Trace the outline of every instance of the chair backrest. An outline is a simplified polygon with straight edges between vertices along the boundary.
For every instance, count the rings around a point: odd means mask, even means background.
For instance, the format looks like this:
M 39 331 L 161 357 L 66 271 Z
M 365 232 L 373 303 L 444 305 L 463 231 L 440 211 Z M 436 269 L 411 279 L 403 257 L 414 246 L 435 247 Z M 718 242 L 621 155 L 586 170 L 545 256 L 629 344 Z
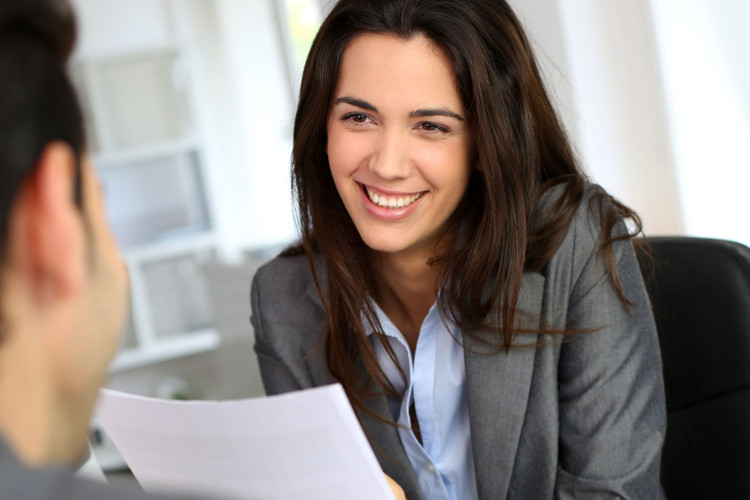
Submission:
M 750 498 L 750 248 L 735 242 L 687 237 L 655 237 L 649 239 L 653 250 L 653 263 L 641 257 L 641 267 L 652 299 L 662 353 L 668 417 L 668 427 L 662 458 L 662 483 L 669 499 L 719 499 Z

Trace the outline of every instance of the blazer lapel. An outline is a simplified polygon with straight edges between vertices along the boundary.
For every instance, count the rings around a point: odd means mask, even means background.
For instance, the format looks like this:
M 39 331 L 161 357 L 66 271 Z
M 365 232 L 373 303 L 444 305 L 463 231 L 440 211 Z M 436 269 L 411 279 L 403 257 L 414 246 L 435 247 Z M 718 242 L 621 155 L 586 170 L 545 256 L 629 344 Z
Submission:
M 483 343 L 469 335 L 464 335 L 464 347 L 471 437 L 479 500 L 494 500 L 506 498 L 513 470 L 518 443 L 525 416 L 535 356 L 536 347 L 515 347 L 507 354 Z M 517 315 L 516 325 L 531 330 L 539 330 L 539 325 L 545 279 L 541 274 L 525 273 L 523 279 L 517 309 L 524 314 Z M 537 334 L 518 334 L 515 343 L 519 345 L 533 345 L 537 340 Z M 479 338 L 493 338 L 491 332 L 475 332 Z
M 402 445 L 397 426 L 380 420 L 362 410 L 357 410 L 358 417 L 376 456 L 382 467 L 384 472 L 400 485 L 410 500 L 423 500 L 422 494 L 417 478 L 406 453 Z M 373 383 L 373 394 L 367 397 L 363 401 L 368 410 L 382 418 L 392 421 L 392 417 L 386 396 L 382 389 L 375 388 Z M 364 364 L 359 359 L 357 364 L 360 374 L 365 380 L 369 380 Z
M 376 388 L 373 383 L 371 395 L 363 399 L 363 403 L 372 414 L 360 409 L 355 410 L 373 450 L 385 473 L 401 486 L 410 500 L 422 500 L 423 498 L 416 475 L 402 445 L 397 426 L 374 417 L 373 413 L 383 419 L 392 420 L 387 397 L 382 389 Z M 312 278 L 307 288 L 307 293 L 315 303 L 324 309 L 323 303 Z M 326 280 L 325 267 L 316 261 L 316 269 L 320 282 L 321 290 L 325 293 Z M 363 363 L 360 358 L 355 364 L 362 380 L 371 380 Z

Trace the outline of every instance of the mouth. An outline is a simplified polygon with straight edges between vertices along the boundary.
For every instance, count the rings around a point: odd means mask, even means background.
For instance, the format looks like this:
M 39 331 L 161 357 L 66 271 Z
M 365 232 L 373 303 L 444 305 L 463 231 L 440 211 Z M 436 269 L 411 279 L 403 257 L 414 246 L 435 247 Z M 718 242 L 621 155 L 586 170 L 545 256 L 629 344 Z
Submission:
M 396 210 L 397 209 L 401 209 L 409 206 L 416 202 L 425 193 L 423 192 L 408 194 L 389 194 L 378 191 L 366 185 L 362 185 L 363 190 L 371 202 L 383 208 Z

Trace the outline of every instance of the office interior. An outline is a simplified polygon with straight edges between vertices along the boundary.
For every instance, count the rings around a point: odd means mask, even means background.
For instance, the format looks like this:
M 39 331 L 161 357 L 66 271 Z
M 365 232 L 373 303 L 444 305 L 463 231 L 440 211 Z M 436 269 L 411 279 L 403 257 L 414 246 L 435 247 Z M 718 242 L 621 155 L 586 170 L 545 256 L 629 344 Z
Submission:
M 291 136 L 298 83 L 306 51 L 330 2 L 321 0 L 72 0 L 79 20 L 79 42 L 70 68 L 86 111 L 90 153 L 103 181 L 110 221 L 129 267 L 132 285 L 130 317 L 119 353 L 112 366 L 107 387 L 143 395 L 182 399 L 228 399 L 263 396 L 250 327 L 249 287 L 254 270 L 297 237 L 289 181 Z M 745 53 L 750 37 L 742 22 L 750 17 L 750 4 L 744 0 L 634 0 L 620 3 L 594 0 L 510 0 L 528 30 L 549 89 L 589 177 L 641 214 L 647 235 L 683 235 L 727 239 L 750 244 L 750 225 L 744 222 L 750 161 L 750 60 Z M 102 468 L 116 470 L 124 464 L 106 442 L 94 446 Z

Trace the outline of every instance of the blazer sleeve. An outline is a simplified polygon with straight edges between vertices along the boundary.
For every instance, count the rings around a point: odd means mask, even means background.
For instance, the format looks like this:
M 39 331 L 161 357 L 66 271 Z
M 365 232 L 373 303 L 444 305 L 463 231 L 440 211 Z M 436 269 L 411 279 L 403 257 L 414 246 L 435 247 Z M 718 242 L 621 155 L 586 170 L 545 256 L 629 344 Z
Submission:
M 278 318 L 283 317 L 285 301 L 275 299 L 279 292 L 267 268 L 260 268 L 253 279 L 251 289 L 251 323 L 253 328 L 255 339 L 254 349 L 258 360 L 262 381 L 267 395 L 283 393 L 303 389 L 305 386 L 288 360 L 292 351 L 291 340 L 291 335 L 285 335 L 283 322 L 278 321 Z
M 558 378 L 560 445 L 555 499 L 604 498 L 633 499 L 663 498 L 659 477 L 661 451 L 666 429 L 666 416 L 659 345 L 650 304 L 631 241 L 614 242 L 614 256 L 622 288 L 631 305 L 625 305 L 619 297 L 606 270 L 603 253 L 598 254 L 599 240 L 595 221 L 587 217 L 585 223 L 575 225 L 575 242 L 566 329 L 582 333 L 572 335 L 561 345 Z M 615 228 L 614 233 L 625 232 L 625 225 L 621 221 Z

